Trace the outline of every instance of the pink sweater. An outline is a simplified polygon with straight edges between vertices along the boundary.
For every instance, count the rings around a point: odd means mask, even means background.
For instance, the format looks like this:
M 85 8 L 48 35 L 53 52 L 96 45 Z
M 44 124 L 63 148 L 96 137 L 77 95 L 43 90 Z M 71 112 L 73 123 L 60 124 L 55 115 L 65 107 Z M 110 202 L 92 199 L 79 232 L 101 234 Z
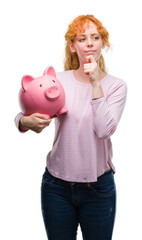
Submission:
M 114 76 L 107 74 L 101 81 L 101 85 L 103 90 L 104 96 L 96 100 L 92 100 L 92 85 L 90 84 L 82 83 L 75 79 L 73 73 L 73 69 L 68 71 L 60 72 L 57 73 L 57 78 L 62 84 L 64 88 L 66 96 L 66 106 L 68 109 L 68 113 L 58 116 L 55 120 L 55 135 L 53 145 L 51 150 L 47 156 L 47 168 L 52 175 L 67 181 L 80 182 L 93 182 L 97 181 L 97 177 L 103 174 L 110 164 L 115 174 L 115 168 L 111 160 L 112 158 L 112 146 L 110 137 L 115 131 L 119 122 L 125 105 L 127 93 L 127 85 L 123 80 Z M 17 127 L 18 127 L 21 113 L 16 116 L 15 120 Z

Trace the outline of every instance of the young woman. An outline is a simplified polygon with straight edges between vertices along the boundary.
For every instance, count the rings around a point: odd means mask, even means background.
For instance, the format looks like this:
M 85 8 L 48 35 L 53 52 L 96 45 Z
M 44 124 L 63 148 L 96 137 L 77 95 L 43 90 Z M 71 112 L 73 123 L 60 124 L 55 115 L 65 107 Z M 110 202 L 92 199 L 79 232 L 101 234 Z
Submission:
M 127 92 L 127 85 L 123 80 L 107 73 L 103 57 L 101 52 L 103 48 L 110 47 L 109 40 L 109 34 L 100 21 L 92 15 L 83 15 L 74 19 L 68 27 L 67 33 L 65 35 L 66 42 L 64 72 L 57 72 L 57 78 L 62 84 L 64 88 L 66 96 L 66 105 L 68 109 L 68 113 L 58 116 L 55 120 L 55 136 L 52 149 L 47 156 L 47 162 L 41 185 L 41 200 L 42 212 L 47 235 L 49 240 L 76 240 L 78 223 L 80 224 L 82 235 L 84 240 L 111 240 L 115 218 L 116 206 L 116 188 L 114 178 L 115 168 L 111 160 L 112 154 L 111 135 L 115 132 L 119 122 L 125 105 Z M 30 129 L 38 133 L 51 123 L 51 119 L 47 119 L 44 115 L 36 113 L 26 117 L 19 113 L 16 118 L 16 123 L 20 131 L 26 131 Z

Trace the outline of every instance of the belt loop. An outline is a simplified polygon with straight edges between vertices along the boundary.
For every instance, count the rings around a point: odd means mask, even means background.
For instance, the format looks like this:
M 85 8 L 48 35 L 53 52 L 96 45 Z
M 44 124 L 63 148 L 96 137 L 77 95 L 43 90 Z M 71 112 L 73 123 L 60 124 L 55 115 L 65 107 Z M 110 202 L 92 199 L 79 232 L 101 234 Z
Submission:
M 76 182 L 71 182 L 71 185 L 74 185 L 75 183 Z

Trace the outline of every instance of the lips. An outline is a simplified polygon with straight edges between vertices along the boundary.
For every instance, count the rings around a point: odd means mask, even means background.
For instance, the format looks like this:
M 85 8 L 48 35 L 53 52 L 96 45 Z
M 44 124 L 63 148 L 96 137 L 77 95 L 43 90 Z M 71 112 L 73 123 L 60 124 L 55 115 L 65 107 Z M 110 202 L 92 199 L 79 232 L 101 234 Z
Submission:
M 89 50 L 85 52 L 88 54 L 92 54 L 96 52 L 95 50 Z

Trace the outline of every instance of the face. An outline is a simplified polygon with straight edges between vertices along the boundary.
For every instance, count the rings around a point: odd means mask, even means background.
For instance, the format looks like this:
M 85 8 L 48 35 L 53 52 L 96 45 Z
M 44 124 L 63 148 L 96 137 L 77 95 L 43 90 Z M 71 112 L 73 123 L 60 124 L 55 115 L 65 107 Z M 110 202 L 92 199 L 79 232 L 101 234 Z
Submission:
M 83 33 L 78 33 L 75 38 L 74 41 L 74 43 L 70 45 L 70 48 L 72 52 L 76 52 L 78 56 L 80 63 L 84 63 L 83 64 L 87 62 L 86 57 L 87 56 L 92 54 L 96 61 L 98 60 L 101 54 L 101 51 L 103 47 L 103 44 L 101 36 L 97 30 L 97 28 L 95 24 L 91 22 L 90 23 L 89 29 L 86 24 L 85 27 L 85 32 Z

